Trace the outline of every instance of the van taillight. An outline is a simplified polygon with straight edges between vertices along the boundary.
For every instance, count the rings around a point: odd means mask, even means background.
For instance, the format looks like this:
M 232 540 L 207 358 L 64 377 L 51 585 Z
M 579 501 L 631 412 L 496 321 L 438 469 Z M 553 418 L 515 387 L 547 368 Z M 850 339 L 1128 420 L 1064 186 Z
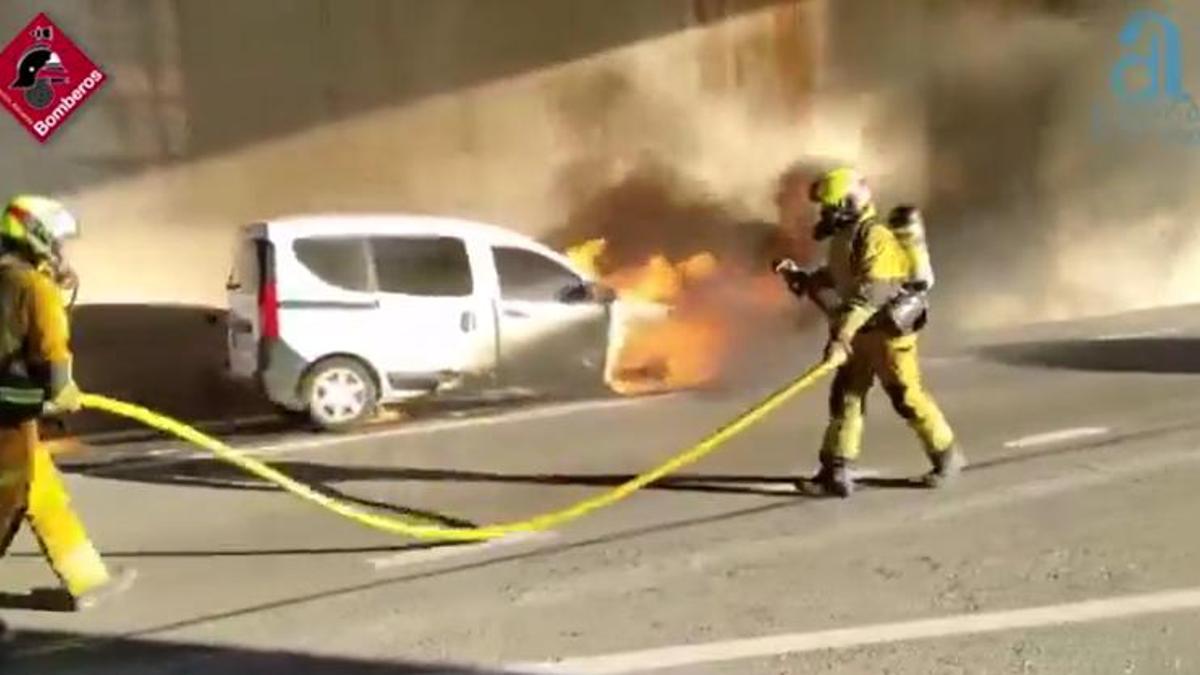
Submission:
M 279 313 L 279 302 L 274 262 L 274 248 L 270 242 L 265 240 L 257 240 L 258 259 L 260 271 L 259 304 L 259 318 L 260 338 L 262 342 L 277 340 L 280 336 Z
M 274 281 L 263 283 L 260 293 L 260 334 L 262 340 L 276 340 L 280 337 L 279 322 L 279 307 L 277 290 Z

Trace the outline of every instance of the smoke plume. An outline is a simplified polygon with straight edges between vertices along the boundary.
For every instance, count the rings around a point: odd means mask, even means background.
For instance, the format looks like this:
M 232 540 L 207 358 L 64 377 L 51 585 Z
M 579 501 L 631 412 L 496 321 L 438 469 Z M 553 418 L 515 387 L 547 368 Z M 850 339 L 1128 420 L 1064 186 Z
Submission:
M 934 260 L 939 272 L 938 302 L 952 310 L 939 313 L 969 327 L 1087 316 L 1200 299 L 1195 269 L 1200 253 L 1190 220 L 1195 199 L 1187 193 L 1200 168 L 1200 146 L 1127 134 L 1099 133 L 1094 125 L 1096 110 L 1111 110 L 1114 98 L 1108 77 L 1119 56 L 1118 34 L 1130 10 L 1124 2 L 1031 2 L 923 2 L 886 10 L 886 18 L 867 12 L 861 3 L 845 3 L 835 24 L 844 33 L 834 75 L 847 89 L 886 92 L 888 117 L 920 116 L 927 164 L 909 169 L 924 176 L 924 189 L 913 196 L 927 206 Z M 1180 4 L 1159 3 L 1186 33 L 1198 13 Z M 871 149 L 884 153 L 896 136 L 885 134 Z M 1185 78 L 1198 64 L 1194 59 L 1183 64 Z M 1138 45 L 1148 51 L 1149 34 Z M 885 186 L 898 176 L 883 176 Z

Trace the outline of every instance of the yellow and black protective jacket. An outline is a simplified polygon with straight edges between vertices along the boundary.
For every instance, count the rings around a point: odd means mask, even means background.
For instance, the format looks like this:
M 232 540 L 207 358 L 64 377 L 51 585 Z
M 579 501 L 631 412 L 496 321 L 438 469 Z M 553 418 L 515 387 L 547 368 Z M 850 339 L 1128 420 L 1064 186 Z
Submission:
M 848 343 L 863 327 L 875 329 L 881 309 L 898 296 L 914 272 L 912 260 L 891 229 L 870 213 L 855 226 L 840 230 L 832 235 L 829 244 L 827 273 L 841 302 L 833 317 L 832 335 Z
M 72 383 L 72 355 L 69 345 L 69 323 L 59 288 L 52 279 L 18 256 L 0 252 L 0 388 L 0 422 L 11 424 L 39 417 L 46 402 L 55 399 L 60 392 Z

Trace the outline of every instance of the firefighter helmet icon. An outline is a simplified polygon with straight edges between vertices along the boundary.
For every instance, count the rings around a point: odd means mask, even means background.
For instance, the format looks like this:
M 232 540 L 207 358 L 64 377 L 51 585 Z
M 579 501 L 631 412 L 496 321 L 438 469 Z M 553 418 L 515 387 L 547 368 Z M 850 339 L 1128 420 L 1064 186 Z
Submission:
M 44 143 L 59 131 L 108 80 L 107 76 L 67 33 L 44 13 L 39 13 L 8 42 L 0 45 L 0 108 L 5 110 L 40 143 Z
M 46 43 L 37 43 L 28 49 L 18 61 L 16 78 L 9 88 L 23 90 L 25 99 L 32 108 L 40 110 L 49 106 L 55 99 L 53 85 L 67 82 L 67 73 L 58 55 Z

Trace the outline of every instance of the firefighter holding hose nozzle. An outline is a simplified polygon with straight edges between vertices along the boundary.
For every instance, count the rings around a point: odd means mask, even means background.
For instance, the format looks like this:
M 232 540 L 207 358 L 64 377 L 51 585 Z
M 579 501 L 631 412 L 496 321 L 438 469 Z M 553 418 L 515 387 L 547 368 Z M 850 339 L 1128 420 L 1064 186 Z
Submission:
M 802 490 L 847 497 L 855 490 L 851 469 L 859 456 L 867 395 L 878 377 L 894 408 L 918 436 L 933 467 L 921 480 L 927 487 L 939 487 L 953 480 L 967 463 L 940 408 L 922 385 L 917 354 L 918 335 L 928 319 L 927 294 L 934 281 L 919 210 L 909 205 L 894 208 L 886 223 L 879 219 L 866 181 L 852 168 L 841 168 L 826 172 L 808 186 L 807 199 L 820 208 L 820 218 L 812 233 L 815 239 L 828 242 L 827 265 L 808 271 L 789 259 L 776 260 L 772 265 L 794 294 L 811 299 L 829 317 L 830 331 L 824 357 L 840 364 L 830 391 L 830 420 L 819 452 L 820 469 L 814 477 L 799 482 Z M 781 185 L 780 202 L 795 197 L 799 172 L 789 172 Z
M 132 571 L 110 574 L 69 502 L 68 494 L 48 449 L 40 442 L 39 420 L 79 411 L 81 393 L 73 378 L 67 307 L 73 300 L 78 281 L 62 256 L 62 241 L 77 235 L 78 225 L 69 211 L 56 201 L 44 197 L 25 195 L 13 198 L 0 214 L 0 363 L 0 557 L 6 552 L 23 521 L 28 521 L 65 592 L 63 602 L 72 610 L 87 608 L 133 581 Z

